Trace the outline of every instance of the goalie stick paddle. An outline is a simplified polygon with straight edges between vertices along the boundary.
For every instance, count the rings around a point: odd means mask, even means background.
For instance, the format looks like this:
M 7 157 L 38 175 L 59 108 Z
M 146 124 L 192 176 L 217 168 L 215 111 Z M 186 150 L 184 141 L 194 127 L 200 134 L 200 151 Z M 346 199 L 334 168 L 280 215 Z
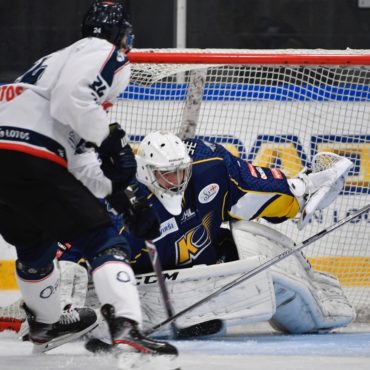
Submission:
M 147 336 L 163 326 L 172 322 L 179 317 L 199 306 L 222 293 L 232 288 L 249 279 L 293 254 L 300 251 L 304 248 L 318 240 L 352 220 L 370 210 L 370 204 L 367 205 L 330 226 L 305 240 L 291 249 L 283 252 L 270 259 L 253 269 L 245 273 L 217 290 L 209 295 L 191 305 L 168 318 L 160 323 L 155 325 L 150 329 L 146 331 Z

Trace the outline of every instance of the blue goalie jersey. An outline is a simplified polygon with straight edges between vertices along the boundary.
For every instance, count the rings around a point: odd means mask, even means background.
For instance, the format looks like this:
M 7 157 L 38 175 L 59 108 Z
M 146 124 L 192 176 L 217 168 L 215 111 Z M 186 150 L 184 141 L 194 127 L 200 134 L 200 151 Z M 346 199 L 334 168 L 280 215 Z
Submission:
M 262 218 L 275 223 L 281 222 L 296 215 L 299 209 L 298 202 L 290 191 L 285 175 L 278 169 L 258 167 L 234 156 L 221 145 L 210 143 L 197 139 L 192 139 L 185 142 L 193 161 L 191 178 L 182 200 L 182 213 L 177 216 L 170 214 L 163 206 L 154 194 L 149 191 L 144 185 L 139 184 L 141 190 L 152 205 L 159 217 L 161 235 L 153 241 L 158 251 L 163 270 L 169 269 L 193 266 L 199 264 L 213 264 L 219 262 L 219 248 L 217 241 L 222 223 L 231 220 L 250 220 Z M 136 273 L 152 272 L 152 267 L 144 241 L 135 238 L 122 227 L 121 232 L 127 239 L 132 250 L 132 266 Z

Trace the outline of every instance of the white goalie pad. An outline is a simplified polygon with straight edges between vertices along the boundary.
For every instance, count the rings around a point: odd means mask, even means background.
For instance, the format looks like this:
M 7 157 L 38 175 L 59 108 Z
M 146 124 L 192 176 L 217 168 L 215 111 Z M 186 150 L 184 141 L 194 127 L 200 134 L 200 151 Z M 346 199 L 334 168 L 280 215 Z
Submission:
M 84 307 L 87 292 L 88 280 L 88 274 L 86 269 L 82 266 L 76 263 L 68 261 L 58 261 L 58 266 L 60 270 L 61 275 L 60 287 L 61 307 L 64 308 L 69 305 L 76 307 Z
M 226 320 L 226 324 L 238 324 L 241 319 L 243 323 L 252 323 L 270 320 L 276 309 L 275 294 L 270 271 L 266 271 L 222 293 L 176 319 L 177 328 L 183 328 L 200 323 L 216 319 Z M 213 293 L 219 289 L 262 263 L 265 257 L 254 256 L 243 260 L 214 265 L 204 265 L 181 269 L 163 271 L 166 287 L 168 291 L 172 307 L 175 313 L 183 310 Z M 156 275 L 152 273 L 136 275 L 143 317 L 142 329 L 147 330 L 167 319 L 166 311 L 159 288 Z M 90 281 L 86 302 L 87 306 L 98 310 L 100 306 L 92 281 Z M 108 330 L 106 325 L 103 321 L 91 334 L 105 341 L 108 336 Z M 168 325 L 156 331 L 155 335 L 166 335 L 170 332 Z
M 275 312 L 275 296 L 270 272 L 266 271 L 222 293 L 183 315 L 176 320 L 176 325 L 181 328 L 214 319 L 231 320 L 243 319 L 243 322 L 251 323 L 269 320 Z M 243 274 L 259 265 L 264 261 L 259 255 L 239 261 L 209 266 L 203 265 L 183 269 L 163 271 L 171 302 L 175 313 L 184 309 L 204 298 Z M 144 329 L 148 329 L 166 319 L 166 313 L 158 287 L 157 280 L 154 274 L 136 275 L 141 301 L 144 321 L 143 325 Z
M 274 328 L 284 332 L 295 333 L 309 333 L 329 330 L 347 325 L 355 319 L 355 312 L 340 286 L 338 279 L 331 275 L 312 270 L 311 265 L 299 251 L 269 268 L 272 276 L 276 295 L 276 311 L 270 322 Z M 290 238 L 271 228 L 254 222 L 239 221 L 232 224 L 232 234 L 237 247 L 240 259 L 248 258 L 253 255 L 261 254 L 269 259 L 293 247 L 294 243 Z
M 271 274 L 267 270 L 256 276 L 222 293 L 183 315 L 176 320 L 177 327 L 182 328 L 215 319 L 227 320 L 226 323 L 238 323 L 241 319 L 243 323 L 252 323 L 269 320 L 275 312 L 276 308 L 275 301 L 275 294 Z M 204 265 L 183 269 L 163 271 L 166 285 L 174 312 L 176 313 L 190 306 L 206 297 L 243 274 L 261 264 L 265 258 L 259 256 L 253 256 L 244 260 L 208 266 Z M 147 330 L 167 319 L 166 312 L 155 273 L 136 275 L 143 316 L 143 329 Z M 92 284 L 89 284 L 89 288 L 86 303 L 88 307 L 99 308 L 99 303 Z M 104 340 L 107 336 L 107 328 L 104 322 L 93 332 L 93 336 Z M 156 335 L 167 335 L 169 329 L 168 325 L 161 329 L 156 331 Z

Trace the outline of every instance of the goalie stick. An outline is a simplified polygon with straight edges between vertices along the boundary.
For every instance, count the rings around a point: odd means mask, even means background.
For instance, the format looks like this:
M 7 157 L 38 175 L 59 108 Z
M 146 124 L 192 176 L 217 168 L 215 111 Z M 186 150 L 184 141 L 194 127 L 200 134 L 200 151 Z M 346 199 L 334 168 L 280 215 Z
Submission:
M 144 333 L 149 335 L 165 325 L 170 323 L 179 317 L 199 306 L 216 296 L 228 290 L 263 271 L 295 253 L 300 251 L 304 248 L 313 243 L 357 217 L 370 210 L 370 204 L 367 205 L 330 226 L 305 240 L 291 249 L 285 251 L 266 261 L 257 267 L 243 274 L 229 283 L 225 285 L 211 294 L 198 301 L 186 308 L 182 310 L 158 324 L 155 325 Z
M 174 339 L 183 339 L 190 338 L 196 336 L 205 336 L 215 334 L 219 332 L 223 329 L 223 324 L 222 320 L 216 319 L 211 320 L 200 323 L 183 328 L 178 328 L 174 322 L 174 321 L 171 322 L 172 332 Z M 170 318 L 174 316 L 174 312 L 164 278 L 162 269 L 157 250 L 154 244 L 149 241 L 145 241 L 146 245 L 148 249 L 148 253 L 155 273 L 158 280 L 158 285 L 167 314 L 167 317 Z
M 174 313 L 170 299 L 163 275 L 162 269 L 157 250 L 155 245 L 150 241 L 145 241 L 148 252 L 152 265 L 154 271 L 158 280 L 158 285 L 162 298 L 164 306 L 166 310 L 167 316 L 169 318 L 174 316 Z M 178 329 L 174 321 L 171 322 L 172 333 L 175 339 L 178 333 Z
M 156 247 L 151 241 L 147 240 L 145 242 L 148 252 L 149 257 L 155 274 L 157 278 L 159 288 L 163 303 L 168 317 L 172 317 L 174 313 L 170 300 L 167 288 L 164 279 L 161 264 Z M 137 187 L 129 186 L 124 191 L 125 194 L 129 203 L 128 208 L 129 213 L 135 214 L 135 206 L 140 205 L 140 201 L 136 195 Z M 172 321 L 171 326 L 174 338 L 176 336 L 177 330 L 176 325 L 174 321 Z M 159 230 L 159 224 L 158 227 Z

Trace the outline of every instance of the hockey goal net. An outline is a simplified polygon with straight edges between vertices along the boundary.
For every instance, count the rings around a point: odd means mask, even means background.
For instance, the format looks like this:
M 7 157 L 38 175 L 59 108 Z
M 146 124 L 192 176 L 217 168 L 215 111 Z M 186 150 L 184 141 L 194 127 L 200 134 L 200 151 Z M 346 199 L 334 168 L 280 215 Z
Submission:
M 355 164 L 346 182 L 343 192 L 331 206 L 316 216 L 303 231 L 299 233 L 293 220 L 276 227 L 296 241 L 299 242 L 368 203 L 370 199 L 370 50 L 327 51 L 323 50 L 270 50 L 266 51 L 232 50 L 178 50 L 135 50 L 130 53 L 132 75 L 130 87 L 121 95 L 118 103 L 111 113 L 112 121 L 120 121 L 130 135 L 132 143 L 138 143 L 145 134 L 157 129 L 169 130 L 185 137 L 197 136 L 223 145 L 235 154 L 259 166 L 269 166 L 281 168 L 289 177 L 297 175 L 305 166 L 309 167 L 312 156 L 321 151 L 328 151 L 349 157 Z M 365 214 L 307 248 L 305 252 L 315 269 L 329 272 L 337 276 L 360 317 L 367 314 L 370 303 L 370 214 Z

